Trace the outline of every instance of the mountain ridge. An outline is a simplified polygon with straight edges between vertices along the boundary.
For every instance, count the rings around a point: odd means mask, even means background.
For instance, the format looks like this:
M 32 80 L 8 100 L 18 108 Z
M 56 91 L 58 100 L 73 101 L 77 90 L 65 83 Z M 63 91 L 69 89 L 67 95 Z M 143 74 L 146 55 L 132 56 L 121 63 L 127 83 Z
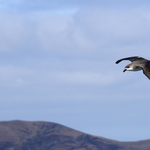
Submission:
M 81 132 L 67 127 L 63 125 L 51 122 L 37 121 L 31 122 L 33 121 L 26 121 L 14 120 L 12 121 L 6 121 L 0 122 L 0 150 L 54 150 L 150 150 L 150 140 L 146 140 L 134 142 L 120 142 L 118 141 L 105 138 L 84 133 Z

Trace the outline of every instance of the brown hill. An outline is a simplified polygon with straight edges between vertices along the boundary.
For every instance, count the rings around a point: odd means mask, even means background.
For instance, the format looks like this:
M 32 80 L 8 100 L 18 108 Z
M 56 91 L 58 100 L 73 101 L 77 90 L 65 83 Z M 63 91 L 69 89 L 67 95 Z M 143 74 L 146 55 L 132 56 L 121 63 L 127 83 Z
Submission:
M 0 122 L 0 150 L 150 150 L 150 140 L 141 141 L 137 142 L 120 142 L 107 139 L 100 137 L 89 135 L 72 129 L 55 123 L 45 122 L 35 122 L 15 121 L 11 121 L 7 122 Z

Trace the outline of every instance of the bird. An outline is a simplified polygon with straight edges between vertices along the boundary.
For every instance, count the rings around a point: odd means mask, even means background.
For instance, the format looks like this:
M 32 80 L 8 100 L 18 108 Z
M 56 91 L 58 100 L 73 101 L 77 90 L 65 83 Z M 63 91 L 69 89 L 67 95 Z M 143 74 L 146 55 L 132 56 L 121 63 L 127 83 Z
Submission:
M 116 61 L 116 65 L 117 64 L 124 60 L 128 60 L 132 62 L 133 63 L 128 64 L 123 71 L 123 72 L 128 71 L 138 71 L 143 70 L 143 75 L 144 73 L 146 77 L 147 75 L 147 77 L 150 81 L 150 60 L 148 60 L 144 58 L 137 56 L 132 56 L 134 57 L 130 57 L 119 59 L 120 60 Z

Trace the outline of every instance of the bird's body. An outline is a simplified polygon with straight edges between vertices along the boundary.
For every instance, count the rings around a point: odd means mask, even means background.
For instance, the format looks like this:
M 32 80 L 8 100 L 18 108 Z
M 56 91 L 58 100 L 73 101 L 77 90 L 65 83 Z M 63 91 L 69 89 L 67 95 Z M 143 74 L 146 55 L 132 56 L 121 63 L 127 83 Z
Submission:
M 128 71 L 138 71 L 143 70 L 143 72 L 150 80 L 150 61 L 141 57 L 135 56 L 133 57 L 129 57 L 118 60 L 116 63 L 117 64 L 124 60 L 129 60 L 133 63 L 128 64 L 123 71 L 123 72 Z

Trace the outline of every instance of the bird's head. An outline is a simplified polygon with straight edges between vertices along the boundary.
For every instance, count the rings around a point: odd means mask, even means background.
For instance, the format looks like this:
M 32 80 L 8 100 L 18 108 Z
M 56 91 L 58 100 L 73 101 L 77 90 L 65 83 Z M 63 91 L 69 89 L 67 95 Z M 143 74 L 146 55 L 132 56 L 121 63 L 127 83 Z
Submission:
M 128 71 L 133 71 L 134 70 L 131 64 L 128 65 L 124 67 L 126 68 L 123 70 L 123 72 Z

